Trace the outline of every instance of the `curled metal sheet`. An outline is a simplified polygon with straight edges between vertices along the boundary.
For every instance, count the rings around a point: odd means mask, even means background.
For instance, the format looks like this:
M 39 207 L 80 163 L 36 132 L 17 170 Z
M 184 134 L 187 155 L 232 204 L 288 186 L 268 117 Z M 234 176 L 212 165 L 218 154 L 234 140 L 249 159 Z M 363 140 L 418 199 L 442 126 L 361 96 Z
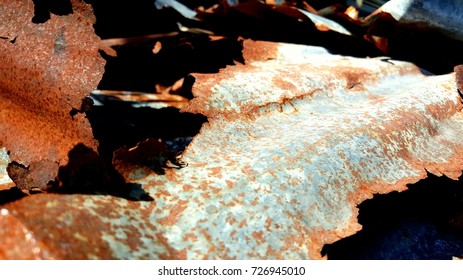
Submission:
M 459 0 L 392 0 L 381 6 L 381 11 L 391 14 L 396 20 L 402 23 L 406 23 L 418 25 L 423 25 L 437 29 L 444 33 L 449 37 L 454 39 L 463 40 L 463 31 L 461 27 L 463 23 L 463 1 Z
M 179 169 L 166 169 L 165 175 L 152 174 L 137 181 L 155 201 L 129 201 L 111 196 L 57 195 L 44 194 L 26 198 L 4 206 L 16 225 L 11 231 L 24 227 L 31 233 L 31 238 L 43 245 L 38 250 L 53 258 L 184 259 L 320 259 L 322 246 L 350 235 L 361 229 L 357 221 L 357 205 L 374 194 L 405 190 L 407 184 L 414 183 L 427 176 L 426 171 L 456 179 L 461 173 L 463 165 L 463 127 L 462 104 L 456 86 L 455 75 L 424 76 L 417 67 L 409 63 L 384 59 L 361 59 L 330 55 L 320 48 L 285 44 L 244 41 L 245 64 L 228 67 L 217 74 L 196 75 L 195 99 L 183 110 L 206 115 L 209 120 L 190 144 L 182 158 L 189 166 Z M 0 219 L 0 228 L 11 228 L 7 219 Z
M 301 9 L 297 9 L 310 19 L 316 26 L 318 28 L 322 30 L 331 30 L 347 35 L 352 35 L 348 30 L 338 23 L 334 21 L 329 19 Z
M 31 166 L 29 173 L 36 187 L 41 187 L 54 178 L 59 164 L 65 164 L 67 153 L 75 144 L 81 142 L 91 147 L 96 147 L 97 143 L 93 137 L 90 125 L 83 113 L 71 118 L 70 111 L 74 108 L 79 108 L 83 98 L 96 88 L 104 69 L 104 61 L 98 53 L 99 39 L 95 34 L 92 25 L 95 20 L 91 7 L 81 1 L 73 0 L 60 13 L 69 15 L 57 15 L 49 12 L 58 10 L 57 7 L 39 7 L 34 5 L 66 5 L 67 2 L 42 2 L 19 0 L 12 1 L 0 0 L 0 141 L 9 149 L 11 161 L 16 162 L 27 168 Z

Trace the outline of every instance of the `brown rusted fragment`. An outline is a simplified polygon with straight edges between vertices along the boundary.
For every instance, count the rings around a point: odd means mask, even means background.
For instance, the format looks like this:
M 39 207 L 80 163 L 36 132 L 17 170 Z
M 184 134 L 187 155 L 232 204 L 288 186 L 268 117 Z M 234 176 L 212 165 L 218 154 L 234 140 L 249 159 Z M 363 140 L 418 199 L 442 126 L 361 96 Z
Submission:
M 75 145 L 80 142 L 94 149 L 98 145 L 93 137 L 91 128 L 88 121 L 82 113 L 71 118 L 70 113 L 73 108 L 80 108 L 82 99 L 95 89 L 103 73 L 104 61 L 98 53 L 99 39 L 94 33 L 92 25 L 95 20 L 91 7 L 82 1 L 72 0 L 72 13 L 64 16 L 50 15 L 50 19 L 41 24 L 33 23 L 34 13 L 34 2 L 23 0 L 0 0 L 0 34 L 5 34 L 16 41 L 0 40 L 0 141 L 10 150 L 10 160 L 24 166 L 28 172 L 19 180 L 33 185 L 21 185 L 20 188 L 44 187 L 49 181 L 54 179 L 59 165 L 65 164 L 67 152 Z
M 167 149 L 166 145 L 159 138 L 158 140 L 150 138 L 137 144 L 136 146 L 129 149 L 126 146 L 114 151 L 113 164 L 117 171 L 124 175 L 125 178 L 131 178 L 140 176 L 145 177 L 141 174 L 149 175 L 151 169 L 160 175 L 165 173 L 163 169 L 165 167 L 168 160 Z
M 152 170 L 157 174 L 165 174 L 165 168 L 171 167 L 178 168 L 186 166 L 184 163 L 179 161 L 176 154 L 167 150 L 166 144 L 160 139 L 154 139 L 150 138 L 138 143 L 135 147 L 130 148 L 124 147 L 120 148 L 114 152 L 113 160 L 113 164 L 116 170 L 128 180 L 135 180 L 143 178 L 150 174 Z
M 50 181 L 54 180 L 58 172 L 56 163 L 46 159 L 38 162 L 33 162 L 27 167 L 16 162 L 9 163 L 7 170 L 9 175 L 19 189 L 27 192 L 38 187 L 46 187 Z

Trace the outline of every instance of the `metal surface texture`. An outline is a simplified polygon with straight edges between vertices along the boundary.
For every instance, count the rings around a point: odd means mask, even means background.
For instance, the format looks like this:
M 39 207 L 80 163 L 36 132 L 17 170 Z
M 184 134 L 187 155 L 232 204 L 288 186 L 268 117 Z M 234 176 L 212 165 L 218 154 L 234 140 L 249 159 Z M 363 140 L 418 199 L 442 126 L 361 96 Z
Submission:
M 99 39 L 95 34 L 92 25 L 95 20 L 91 6 L 77 0 L 69 1 L 68 11 L 56 12 L 56 7 L 48 7 L 49 10 L 62 15 L 51 13 L 43 7 L 34 6 L 34 1 L 19 0 L 11 1 L 1 0 L 0 6 L 0 141 L 10 152 L 10 159 L 29 169 L 30 182 L 36 187 L 42 187 L 55 177 L 58 165 L 65 164 L 67 153 L 75 144 L 81 142 L 91 147 L 96 147 L 97 143 L 93 137 L 90 124 L 83 114 L 79 114 L 72 118 L 69 113 L 74 108 L 79 108 L 83 98 L 96 88 L 104 70 L 104 61 L 98 53 Z M 48 3 L 52 5 L 67 5 L 65 1 Z M 43 4 L 39 0 L 36 5 Z M 47 12 L 50 18 L 46 19 Z
M 409 63 L 379 59 L 362 59 L 331 55 L 321 48 L 277 43 L 244 41 L 245 64 L 228 67 L 217 74 L 197 74 L 194 90 L 195 97 L 183 111 L 205 114 L 209 118 L 181 158 L 189 166 L 178 169 L 166 169 L 164 175 L 152 174 L 136 181 L 155 201 L 129 201 L 118 197 L 95 195 L 62 195 L 44 194 L 28 197 L 4 206 L 0 220 L 1 235 L 18 240 L 2 244 L 1 251 L 10 253 L 8 258 L 21 258 L 32 249 L 34 253 L 31 258 L 85 258 L 148 259 L 320 259 L 322 246 L 355 233 L 362 228 L 357 221 L 357 205 L 377 193 L 406 190 L 406 186 L 426 177 L 428 172 L 456 179 L 460 176 L 463 165 L 463 128 L 462 103 L 458 92 L 454 74 L 438 76 L 424 76 L 417 67 Z

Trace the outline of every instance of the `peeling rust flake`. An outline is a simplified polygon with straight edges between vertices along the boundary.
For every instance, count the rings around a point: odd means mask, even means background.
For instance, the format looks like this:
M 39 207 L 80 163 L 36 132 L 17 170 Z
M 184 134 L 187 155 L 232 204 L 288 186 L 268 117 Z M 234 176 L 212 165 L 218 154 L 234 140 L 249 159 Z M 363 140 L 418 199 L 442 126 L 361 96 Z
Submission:
M 96 149 L 97 143 L 93 138 L 91 126 L 82 113 L 73 118 L 69 115 L 73 108 L 79 108 L 82 101 L 97 86 L 104 69 L 104 61 L 98 53 L 99 38 L 95 35 L 92 25 L 95 20 L 91 7 L 81 1 L 73 0 L 67 15 L 50 14 L 48 20 L 46 14 L 37 14 L 39 10 L 43 12 L 48 10 L 38 9 L 34 12 L 34 1 L 16 0 L 12 1 L 0 0 L 0 34 L 16 40 L 0 40 L 0 141 L 10 150 L 10 160 L 26 167 L 46 161 L 50 162 L 45 169 L 39 167 L 40 173 L 31 171 L 27 176 L 32 176 L 36 185 L 23 188 L 42 187 L 55 177 L 58 165 L 66 163 L 67 152 L 75 145 L 80 142 Z M 60 5 L 56 1 L 49 5 Z
M 360 231 L 357 205 L 375 194 L 406 190 L 407 185 L 426 177 L 428 172 L 457 179 L 463 167 L 463 126 L 462 103 L 457 90 L 455 73 L 439 76 L 424 76 L 414 64 L 394 60 L 364 59 L 332 55 L 320 48 L 276 43 L 244 41 L 244 52 L 254 49 L 265 55 L 261 60 L 258 54 L 244 64 L 228 67 L 217 74 L 198 75 L 193 91 L 196 96 L 183 111 L 205 114 L 209 118 L 181 158 L 189 166 L 179 169 L 165 169 L 166 175 L 151 174 L 131 181 L 142 186 L 155 201 L 130 201 L 113 196 L 57 195 L 44 194 L 16 201 L 3 206 L 33 234 L 36 241 L 47 245 L 49 257 L 60 258 L 179 259 L 320 259 L 322 246 Z M 9 228 L 8 220 L 0 220 L 0 228 Z

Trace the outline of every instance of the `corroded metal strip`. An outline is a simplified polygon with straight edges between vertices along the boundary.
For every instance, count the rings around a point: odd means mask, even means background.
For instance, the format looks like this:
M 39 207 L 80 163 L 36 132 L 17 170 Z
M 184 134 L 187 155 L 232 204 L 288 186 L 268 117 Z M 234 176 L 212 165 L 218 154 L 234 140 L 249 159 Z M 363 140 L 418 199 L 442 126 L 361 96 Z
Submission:
M 52 258 L 80 258 L 259 259 L 319 259 L 322 246 L 359 231 L 356 205 L 378 193 L 404 190 L 407 185 L 426 177 L 426 170 L 434 174 L 458 178 L 463 166 L 463 127 L 462 104 L 456 86 L 455 75 L 423 76 L 415 65 L 403 62 L 375 59 L 359 59 L 331 55 L 313 47 L 245 41 L 246 64 L 229 67 L 217 74 L 198 75 L 194 90 L 196 97 L 185 110 L 205 114 L 209 120 L 187 149 L 183 159 L 189 166 L 178 170 L 169 168 L 164 176 L 152 175 L 138 181 L 155 201 L 149 202 L 136 202 L 108 196 L 56 195 L 43 195 L 28 197 L 5 206 L 14 217 L 48 247 Z M 0 228 L 7 228 L 9 224 L 0 220 Z
M 72 108 L 79 108 L 82 99 L 95 89 L 103 73 L 104 61 L 98 53 L 99 39 L 94 33 L 92 25 L 95 19 L 90 6 L 80 1 L 71 1 L 73 13 L 65 16 L 59 16 L 52 14 L 50 19 L 44 23 L 33 23 L 34 11 L 33 1 L 17 0 L 13 1 L 1 0 L 0 5 L 0 35 L 9 38 L 0 41 L 0 140 L 11 152 L 10 156 L 11 160 L 26 166 L 47 162 L 47 167 L 32 175 L 39 188 L 55 177 L 59 163 L 65 164 L 67 152 L 76 144 L 82 142 L 91 147 L 96 147 L 89 122 L 82 114 L 71 118 L 70 112 Z

